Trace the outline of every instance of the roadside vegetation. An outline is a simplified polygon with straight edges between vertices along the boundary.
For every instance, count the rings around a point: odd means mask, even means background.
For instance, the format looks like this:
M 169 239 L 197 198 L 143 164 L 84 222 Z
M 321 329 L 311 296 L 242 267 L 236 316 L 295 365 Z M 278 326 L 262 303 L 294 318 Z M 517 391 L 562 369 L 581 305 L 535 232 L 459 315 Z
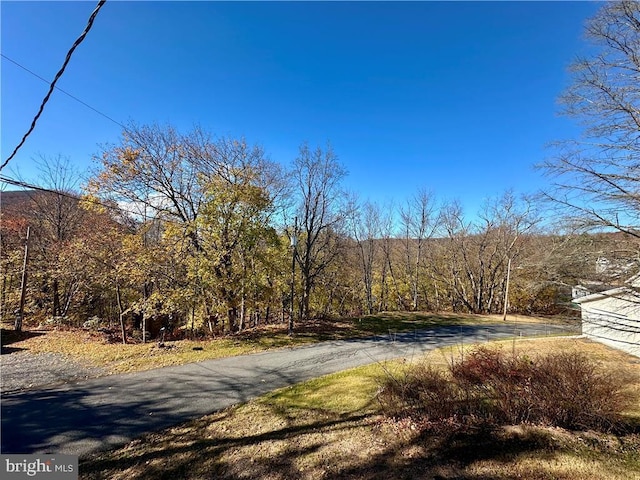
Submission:
M 635 358 L 583 339 L 556 338 L 493 342 L 487 351 L 470 346 L 451 347 L 435 351 L 413 362 L 396 362 L 371 365 L 324 377 L 273 392 L 254 401 L 184 424 L 140 438 L 121 448 L 80 459 L 80 479 L 146 479 L 179 478 L 186 479 L 217 478 L 311 479 L 334 478 L 375 479 L 379 478 L 410 479 L 564 479 L 627 480 L 640 477 L 640 362 Z M 582 359 L 597 372 L 613 372 L 624 377 L 626 382 L 615 384 L 620 394 L 630 401 L 616 419 L 615 428 L 569 428 L 526 421 L 481 423 L 464 421 L 463 416 L 442 418 L 439 423 L 418 421 L 416 416 L 390 414 L 380 393 L 389 382 L 410 378 L 411 369 L 427 366 L 443 375 L 460 362 L 479 358 L 473 352 L 498 352 L 505 359 L 526 358 L 538 366 L 546 359 L 566 355 Z M 510 357 L 514 348 L 517 357 Z
M 479 346 L 452 360 L 445 371 L 426 364 L 415 365 L 399 377 L 391 375 L 384 382 L 378 396 L 386 416 L 409 420 L 426 429 L 451 429 L 452 425 L 467 428 L 492 429 L 503 425 L 526 424 L 564 428 L 574 430 L 591 430 L 610 432 L 624 430 L 625 422 L 621 413 L 629 408 L 634 400 L 626 389 L 628 378 L 619 371 L 609 371 L 602 368 L 585 353 L 577 351 L 558 352 L 532 356 L 504 351 L 495 347 Z

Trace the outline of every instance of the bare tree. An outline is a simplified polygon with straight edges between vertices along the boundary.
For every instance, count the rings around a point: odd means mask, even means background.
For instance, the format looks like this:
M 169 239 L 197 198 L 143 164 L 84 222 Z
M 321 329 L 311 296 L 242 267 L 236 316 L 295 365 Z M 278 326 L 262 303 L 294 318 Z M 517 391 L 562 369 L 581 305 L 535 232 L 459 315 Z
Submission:
M 394 257 L 397 241 L 394 237 L 394 209 L 393 205 L 387 205 L 381 217 L 381 248 L 382 252 L 380 275 L 380 296 L 378 304 L 378 310 L 382 311 L 390 309 L 390 290 L 393 290 L 396 308 L 403 308 L 403 303 L 396 273 L 396 263 Z
M 357 253 L 364 289 L 364 301 L 366 310 L 368 314 L 374 313 L 375 303 L 373 292 L 375 267 L 375 261 L 378 256 L 378 251 L 380 246 L 381 230 L 381 214 L 379 206 L 377 204 L 367 201 L 358 208 L 353 208 L 351 214 L 351 229 L 356 245 Z
M 298 156 L 294 161 L 292 175 L 298 200 L 297 212 L 300 223 L 299 241 L 297 249 L 302 281 L 302 297 L 300 301 L 301 318 L 308 318 L 310 314 L 310 297 L 321 276 L 338 257 L 340 242 L 336 242 L 336 237 L 343 226 L 346 214 L 343 193 L 340 188 L 340 183 L 346 173 L 331 147 L 312 149 L 305 143 L 300 146 Z
M 636 252 L 640 251 L 638 243 L 640 237 L 640 2 L 626 0 L 618 2 L 606 2 L 586 26 L 586 35 L 593 48 L 589 56 L 578 60 L 572 67 L 573 83 L 561 98 L 564 114 L 580 123 L 583 127 L 581 137 L 557 143 L 557 154 L 541 166 L 553 177 L 553 189 L 543 194 L 565 215 L 571 219 L 574 226 L 584 231 L 605 231 L 618 230 L 636 239 Z M 607 324 L 611 331 L 618 329 L 623 322 L 614 315 L 598 320 Z M 591 330 L 593 315 L 585 316 L 583 307 L 583 327 Z
M 428 240 L 432 238 L 438 226 L 437 218 L 432 194 L 424 190 L 420 190 L 408 200 L 405 207 L 400 209 L 400 218 L 404 233 L 404 245 L 405 267 L 410 288 L 412 310 L 418 310 L 420 304 L 419 295 L 424 274 L 424 252 Z
M 38 183 L 49 191 L 34 191 L 31 195 L 31 210 L 29 214 L 33 228 L 34 263 L 39 263 L 39 272 L 45 285 L 43 289 L 50 294 L 52 315 L 56 317 L 65 316 L 79 285 L 81 271 L 67 269 L 62 252 L 74 237 L 80 233 L 88 213 L 81 207 L 78 198 L 80 187 L 80 175 L 73 167 L 68 158 L 60 156 L 50 158 L 43 156 L 36 160 L 38 168 Z
M 183 225 L 196 249 L 200 248 L 195 230 L 189 228 L 198 216 L 205 192 L 198 181 L 199 170 L 197 166 L 204 152 L 194 147 L 195 144 L 207 145 L 208 138 L 205 133 L 197 129 L 189 137 L 182 135 L 170 126 L 162 127 L 157 125 L 141 126 L 132 125 L 123 132 L 120 144 L 106 146 L 99 160 L 100 169 L 89 184 L 91 189 L 118 202 L 125 203 L 132 209 L 149 212 L 156 218 L 165 218 Z
M 446 238 L 446 245 L 442 254 L 443 261 L 435 267 L 439 268 L 438 277 L 448 288 L 452 303 L 453 310 L 465 310 L 475 313 L 494 313 L 502 310 L 507 278 L 507 267 L 510 260 L 518 261 L 522 248 L 521 238 L 527 233 L 531 233 L 538 221 L 527 202 L 522 204 L 515 199 L 512 194 L 508 193 L 499 199 L 487 204 L 480 213 L 477 221 L 473 222 L 467 221 L 460 206 L 456 203 L 444 206 L 442 213 L 442 225 Z
M 546 197 L 553 200 L 563 213 L 571 216 L 575 224 L 586 229 L 614 228 L 640 238 L 640 145 L 640 2 L 627 0 L 620 2 L 605 2 L 601 9 L 587 24 L 586 35 L 595 49 L 589 57 L 579 59 L 571 68 L 573 83 L 561 98 L 563 113 L 583 125 L 582 137 L 557 143 L 557 154 L 541 166 L 554 178 L 554 189 L 544 193 Z

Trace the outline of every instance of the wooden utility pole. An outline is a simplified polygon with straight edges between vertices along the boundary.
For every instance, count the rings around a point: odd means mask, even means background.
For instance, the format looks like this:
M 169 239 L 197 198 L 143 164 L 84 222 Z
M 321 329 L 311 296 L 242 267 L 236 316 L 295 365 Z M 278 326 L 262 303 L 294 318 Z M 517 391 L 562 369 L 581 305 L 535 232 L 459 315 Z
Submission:
M 29 248 L 30 228 L 28 225 L 26 234 L 25 247 L 22 276 L 21 283 L 21 291 L 19 308 L 17 316 L 14 325 L 15 331 L 20 332 L 22 329 L 22 323 L 24 312 L 24 308 L 26 296 L 27 278 L 27 272 L 28 260 Z
M 511 262 L 511 258 L 509 258 L 508 261 L 507 270 L 506 287 L 505 289 L 504 304 L 503 321 L 506 321 L 507 314 L 508 300 L 509 286 L 510 278 Z

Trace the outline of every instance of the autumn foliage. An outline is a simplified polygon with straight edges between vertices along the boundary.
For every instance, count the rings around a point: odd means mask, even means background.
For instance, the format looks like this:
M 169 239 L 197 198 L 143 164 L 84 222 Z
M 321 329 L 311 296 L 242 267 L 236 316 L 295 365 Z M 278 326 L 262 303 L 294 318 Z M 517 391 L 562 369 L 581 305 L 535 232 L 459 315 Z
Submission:
M 457 202 L 439 203 L 433 194 L 422 189 L 397 208 L 389 208 L 349 196 L 341 184 L 347 173 L 330 145 L 312 148 L 304 142 L 290 166 L 271 160 L 263 149 L 242 139 L 215 137 L 198 127 L 184 134 L 167 125 L 129 126 L 117 144 L 104 146 L 94 174 L 84 186 L 75 171 L 63 159 L 42 159 L 45 191 L 22 192 L 24 201 L 2 211 L 2 312 L 14 312 L 19 296 L 25 226 L 31 226 L 29 274 L 25 308 L 26 322 L 118 329 L 122 337 L 146 339 L 171 331 L 178 336 L 234 334 L 257 325 L 369 314 L 386 311 L 448 311 L 487 314 L 507 312 L 555 314 L 567 299 L 568 287 L 592 274 L 595 260 L 612 245 L 622 246 L 626 239 L 592 236 L 575 238 L 543 231 L 535 203 L 507 192 L 489 201 L 471 218 Z M 1 199 L 9 200 L 11 192 L 4 192 Z

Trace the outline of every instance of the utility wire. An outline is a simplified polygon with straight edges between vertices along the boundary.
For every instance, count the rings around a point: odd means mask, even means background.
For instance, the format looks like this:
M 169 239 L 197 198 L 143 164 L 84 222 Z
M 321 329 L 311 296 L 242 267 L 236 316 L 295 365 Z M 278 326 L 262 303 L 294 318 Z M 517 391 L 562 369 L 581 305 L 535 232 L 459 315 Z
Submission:
M 4 162 L 0 167 L 0 171 L 3 170 L 16 154 L 25 142 L 27 138 L 35 128 L 37 122 L 43 111 L 46 104 L 55 88 L 55 85 L 64 72 L 75 50 L 85 38 L 92 26 L 95 18 L 102 7 L 106 2 L 106 0 L 100 0 L 89 18 L 86 26 L 84 30 L 76 40 L 68 52 L 62 66 L 54 78 L 46 95 L 43 100 L 37 113 L 32 122 L 30 127 L 12 153 Z
M 117 125 L 121 127 L 126 130 L 128 128 L 121 123 L 104 113 L 93 107 L 77 97 L 59 87 L 55 86 L 55 89 L 66 95 L 76 101 Z M 46 83 L 49 84 L 49 81 L 44 78 L 23 65 L 4 54 L 0 52 L 0 56 L 10 62 L 27 72 Z
M 53 193 L 70 198 L 76 199 L 80 199 L 80 197 L 60 191 L 50 189 L 43 187 L 36 186 L 25 182 L 0 175 L 0 182 L 5 183 L 16 186 L 49 193 Z

